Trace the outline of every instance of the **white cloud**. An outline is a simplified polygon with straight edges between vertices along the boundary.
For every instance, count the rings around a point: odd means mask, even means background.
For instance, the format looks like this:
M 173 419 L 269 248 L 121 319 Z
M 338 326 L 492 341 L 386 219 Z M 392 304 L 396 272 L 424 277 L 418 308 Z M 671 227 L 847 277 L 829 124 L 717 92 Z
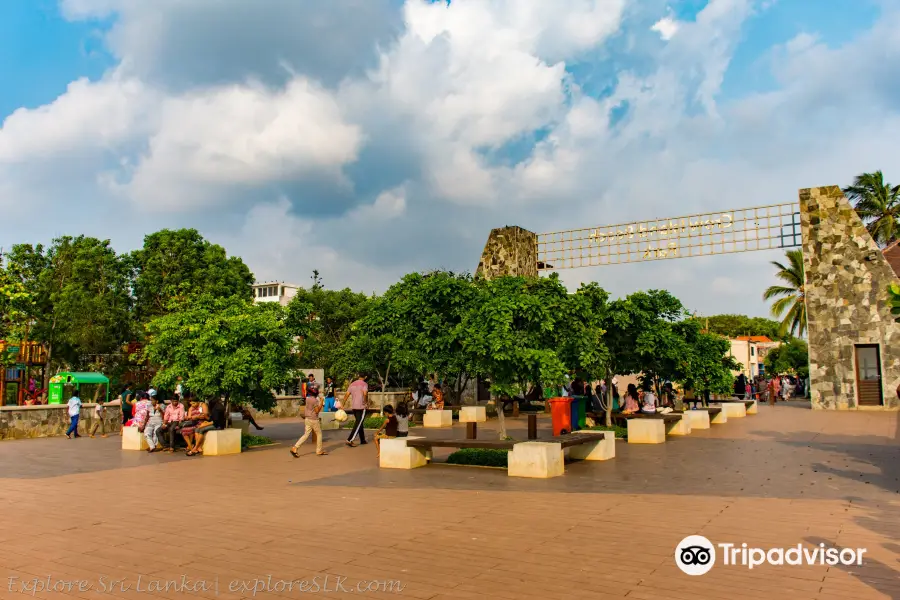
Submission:
M 77 81 L 52 104 L 8 116 L 0 132 L 0 205 L 33 205 L 67 216 L 48 224 L 0 222 L 0 239 L 87 231 L 101 236 L 112 230 L 126 249 L 138 243 L 145 227 L 192 225 L 244 258 L 260 278 L 306 282 L 312 268 L 320 269 L 328 285 L 380 290 L 407 270 L 432 267 L 473 270 L 489 228 L 512 223 L 543 231 L 793 201 L 798 187 L 845 182 L 859 171 L 880 168 L 900 179 L 900 160 L 892 148 L 900 132 L 900 10 L 889 11 L 871 31 L 838 48 L 812 33 L 799 34 L 771 51 L 777 89 L 735 100 L 722 97 L 722 85 L 747 20 L 767 7 L 758 0 L 710 0 L 694 20 L 658 19 L 661 1 L 651 7 L 622 0 L 455 0 L 450 4 L 407 0 L 402 8 L 386 0 L 289 3 L 278 0 L 158 0 L 63 0 L 72 19 L 116 15 L 107 42 L 122 64 L 97 82 Z M 646 287 L 667 287 L 703 314 L 726 310 L 765 313 L 759 292 L 770 281 L 769 254 L 716 257 L 566 272 L 567 283 L 596 278 L 615 295 Z M 602 72 L 615 67 L 602 95 L 578 69 L 588 65 Z
M 664 17 L 658 21 L 651 27 L 651 31 L 657 32 L 660 36 L 662 40 L 666 41 L 671 40 L 673 36 L 677 33 L 680 27 L 680 23 L 671 17 Z

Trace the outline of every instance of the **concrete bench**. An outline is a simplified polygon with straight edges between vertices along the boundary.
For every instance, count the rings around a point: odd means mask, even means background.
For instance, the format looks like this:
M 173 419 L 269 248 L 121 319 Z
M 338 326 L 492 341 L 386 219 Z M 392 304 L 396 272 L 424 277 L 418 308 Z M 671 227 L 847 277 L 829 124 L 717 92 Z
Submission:
M 149 445 L 143 432 L 139 431 L 138 427 L 124 427 L 122 431 L 122 450 L 127 450 L 144 451 L 149 449 Z
M 460 423 L 471 423 L 487 422 L 486 407 L 482 406 L 465 406 L 460 409 L 459 418 Z
M 584 431 L 574 434 L 570 434 L 570 436 L 590 436 L 594 439 L 575 445 L 568 446 L 568 456 L 573 459 L 580 460 L 596 461 L 609 460 L 615 458 L 615 436 L 614 432 L 608 431 Z
M 220 456 L 241 453 L 241 429 L 237 428 L 229 428 L 222 430 L 213 430 L 206 433 L 203 442 L 203 456 Z
M 452 427 L 453 422 L 451 410 L 427 410 L 424 415 L 423 422 L 424 427 L 429 428 L 441 428 Z
M 750 401 L 745 401 L 744 403 L 746 407 L 746 415 L 754 415 L 758 414 L 758 400 L 752 400 Z
M 727 401 L 722 401 L 720 404 L 722 411 L 726 418 L 744 418 L 747 414 L 747 409 L 745 403 L 742 401 L 731 402 Z
M 666 440 L 666 425 L 664 419 L 648 418 L 627 418 L 627 440 L 629 444 L 653 444 L 664 443 Z

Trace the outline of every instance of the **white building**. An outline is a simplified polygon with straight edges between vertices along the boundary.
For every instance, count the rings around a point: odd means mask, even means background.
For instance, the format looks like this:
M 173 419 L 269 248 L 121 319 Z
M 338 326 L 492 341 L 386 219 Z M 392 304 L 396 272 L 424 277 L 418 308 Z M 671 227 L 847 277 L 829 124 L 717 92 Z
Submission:
M 263 302 L 279 302 L 282 306 L 286 306 L 293 298 L 301 287 L 299 286 L 282 282 L 264 282 L 252 284 L 253 292 L 254 302 L 258 303 Z

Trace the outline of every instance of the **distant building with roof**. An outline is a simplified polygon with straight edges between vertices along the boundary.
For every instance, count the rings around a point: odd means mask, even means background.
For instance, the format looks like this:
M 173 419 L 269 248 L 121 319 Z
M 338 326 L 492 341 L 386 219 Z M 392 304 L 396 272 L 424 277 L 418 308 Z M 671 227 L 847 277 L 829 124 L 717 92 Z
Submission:
M 301 286 L 281 282 L 264 282 L 252 284 L 254 303 L 271 302 L 278 302 L 283 306 L 287 306 L 297 293 Z
M 774 341 L 766 336 L 740 336 L 729 339 L 731 346 L 729 353 L 741 366 L 740 370 L 734 372 L 735 376 L 742 372 L 749 378 L 765 375 L 765 358 L 770 350 L 781 345 L 781 341 Z

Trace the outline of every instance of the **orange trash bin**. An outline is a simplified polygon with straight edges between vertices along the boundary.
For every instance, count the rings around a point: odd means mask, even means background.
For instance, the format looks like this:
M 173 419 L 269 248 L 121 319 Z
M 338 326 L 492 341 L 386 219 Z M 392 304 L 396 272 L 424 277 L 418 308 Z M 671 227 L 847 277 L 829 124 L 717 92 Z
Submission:
M 571 418 L 571 403 L 573 399 L 568 397 L 559 397 L 549 399 L 553 431 L 553 435 L 556 436 L 567 434 L 572 431 Z

